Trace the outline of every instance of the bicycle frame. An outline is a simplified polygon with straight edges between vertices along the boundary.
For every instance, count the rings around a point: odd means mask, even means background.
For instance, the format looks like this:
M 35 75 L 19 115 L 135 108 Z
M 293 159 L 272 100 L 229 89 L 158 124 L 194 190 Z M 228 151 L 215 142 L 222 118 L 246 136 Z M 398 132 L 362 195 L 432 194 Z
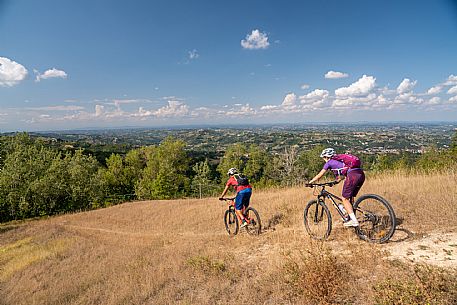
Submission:
M 319 184 L 315 186 L 315 188 L 320 187 L 321 187 L 321 189 L 317 195 L 317 198 L 318 202 L 321 201 L 325 204 L 325 200 L 326 198 L 330 199 L 331 202 L 333 206 L 341 217 L 344 218 L 345 216 L 338 206 L 339 203 L 342 203 L 343 199 L 331 193 L 324 188 L 327 186 L 331 186 L 331 184 L 327 183 L 322 183 L 324 184 Z M 350 200 L 351 205 L 353 206 L 354 199 L 353 196 Z
M 228 202 L 228 210 L 232 210 L 232 211 L 236 212 L 235 207 L 235 201 L 234 201 L 236 197 L 232 197 L 234 198 L 224 198 L 224 201 Z M 241 211 L 244 216 L 246 208 L 244 206 L 243 209 Z M 241 220 L 240 216 L 236 213 L 235 213 L 240 222 Z M 250 222 L 250 219 L 246 219 L 246 221 Z

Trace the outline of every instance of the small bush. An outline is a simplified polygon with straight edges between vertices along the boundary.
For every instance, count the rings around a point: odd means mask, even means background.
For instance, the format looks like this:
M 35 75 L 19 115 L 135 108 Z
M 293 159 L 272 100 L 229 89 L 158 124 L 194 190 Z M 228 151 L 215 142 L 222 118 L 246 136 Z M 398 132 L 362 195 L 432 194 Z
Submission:
M 407 278 L 391 277 L 374 286 L 376 304 L 385 305 L 435 304 L 442 305 L 449 305 L 454 304 L 457 299 L 457 290 L 456 273 L 451 271 L 445 271 L 444 269 L 436 268 L 426 265 L 418 265 L 414 267 L 411 275 Z
M 291 290 L 292 297 L 301 299 L 308 304 L 344 304 L 350 302 L 348 283 L 350 280 L 349 263 L 344 261 L 332 254 L 330 248 L 322 243 L 312 243 L 309 249 L 301 252 L 298 256 L 286 255 L 287 261 L 284 267 L 285 280 Z

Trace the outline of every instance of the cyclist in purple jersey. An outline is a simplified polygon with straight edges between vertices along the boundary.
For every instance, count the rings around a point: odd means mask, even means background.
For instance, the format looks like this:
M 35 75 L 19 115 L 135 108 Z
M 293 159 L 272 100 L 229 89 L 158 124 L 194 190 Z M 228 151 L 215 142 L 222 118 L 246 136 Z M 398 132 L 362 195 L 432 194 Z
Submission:
M 344 207 L 348 213 L 350 220 L 343 223 L 345 227 L 357 227 L 359 224 L 355 216 L 351 203 L 351 199 L 357 195 L 365 180 L 365 176 L 363 170 L 360 168 L 347 168 L 343 162 L 333 159 L 332 156 L 336 154 L 334 148 L 325 148 L 319 156 L 324 159 L 325 163 L 322 170 L 312 179 L 308 183 L 313 183 L 319 180 L 329 169 L 333 172 L 337 181 L 345 180 L 344 183 L 342 193 Z

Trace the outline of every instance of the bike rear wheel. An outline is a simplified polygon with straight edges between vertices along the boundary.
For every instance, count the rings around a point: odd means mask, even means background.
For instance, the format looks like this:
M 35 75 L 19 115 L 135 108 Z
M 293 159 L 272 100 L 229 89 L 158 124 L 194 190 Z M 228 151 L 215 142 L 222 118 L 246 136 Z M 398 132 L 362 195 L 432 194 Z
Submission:
M 259 235 L 261 232 L 261 220 L 259 214 L 254 208 L 250 207 L 248 208 L 247 208 L 244 215 L 248 220 L 248 225 L 245 227 L 247 232 L 252 235 Z
M 231 209 L 225 211 L 224 218 L 225 227 L 229 235 L 233 236 L 237 234 L 239 230 L 239 222 L 234 210 L 229 210 Z
M 304 223 L 306 230 L 310 236 L 314 239 L 323 240 L 327 239 L 331 232 L 332 228 L 332 222 L 331 215 L 328 208 L 323 201 L 311 200 L 307 204 L 304 210 Z
M 355 230 L 359 238 L 366 241 L 374 243 L 383 243 L 389 240 L 394 234 L 396 227 L 396 217 L 393 209 L 387 200 L 378 195 L 372 194 L 368 194 L 360 197 L 354 204 L 354 211 L 359 222 L 359 226 Z

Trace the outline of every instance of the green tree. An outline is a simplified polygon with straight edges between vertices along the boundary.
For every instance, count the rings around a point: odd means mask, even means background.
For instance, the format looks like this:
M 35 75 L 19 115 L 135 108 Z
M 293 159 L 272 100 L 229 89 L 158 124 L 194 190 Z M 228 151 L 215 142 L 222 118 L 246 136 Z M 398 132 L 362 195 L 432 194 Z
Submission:
M 435 147 L 431 147 L 424 153 L 420 156 L 416 162 L 415 167 L 426 172 L 432 172 L 438 170 L 443 170 L 455 168 L 457 162 L 453 154 L 452 150 L 446 151 L 440 151 Z
M 175 198 L 183 195 L 187 193 L 189 188 L 189 178 L 185 175 L 189 165 L 189 161 L 185 147 L 185 142 L 168 137 L 158 146 L 145 147 L 144 154 L 146 161 L 146 167 L 142 170 L 141 177 L 136 185 L 135 192 L 138 198 L 149 199 L 162 199 Z
M 325 146 L 316 146 L 310 150 L 302 152 L 299 157 L 298 163 L 303 170 L 303 179 L 310 180 L 322 169 L 324 162 L 320 155 Z
M 246 165 L 243 172 L 253 183 L 261 181 L 264 175 L 264 171 L 267 164 L 270 160 L 269 154 L 263 149 L 257 145 L 254 144 L 249 147 L 248 153 L 247 151 L 248 159 Z
M 69 182 L 69 190 L 71 195 L 71 199 L 69 203 L 69 207 L 71 211 L 79 210 L 83 210 L 91 208 L 93 203 L 97 205 L 101 203 L 97 201 L 104 196 L 101 193 L 102 185 L 98 178 L 99 163 L 94 157 L 90 156 L 84 155 L 82 150 L 77 150 L 74 155 L 67 155 L 65 159 L 67 163 L 67 171 Z
M 51 150 L 43 146 L 42 143 L 34 142 L 27 134 L 23 133 L 10 138 L 6 144 L 6 157 L 0 175 L 0 219 L 3 221 L 13 219 L 18 219 L 40 215 L 42 208 L 42 203 L 35 201 L 32 195 L 31 185 L 36 181 L 43 177 L 53 160 L 57 156 L 57 152 Z
M 212 184 L 211 175 L 211 170 L 207 158 L 206 160 L 196 163 L 193 167 L 193 171 L 196 173 L 192 179 L 191 187 L 194 193 L 198 194 L 200 198 L 211 194 L 211 188 Z
M 241 172 L 243 172 L 248 159 L 248 152 L 246 146 L 240 143 L 236 143 L 231 145 L 228 147 L 217 168 L 217 170 L 221 175 L 221 177 L 227 177 L 227 173 L 230 168 L 237 168 Z M 221 181 L 224 182 L 226 181 Z

